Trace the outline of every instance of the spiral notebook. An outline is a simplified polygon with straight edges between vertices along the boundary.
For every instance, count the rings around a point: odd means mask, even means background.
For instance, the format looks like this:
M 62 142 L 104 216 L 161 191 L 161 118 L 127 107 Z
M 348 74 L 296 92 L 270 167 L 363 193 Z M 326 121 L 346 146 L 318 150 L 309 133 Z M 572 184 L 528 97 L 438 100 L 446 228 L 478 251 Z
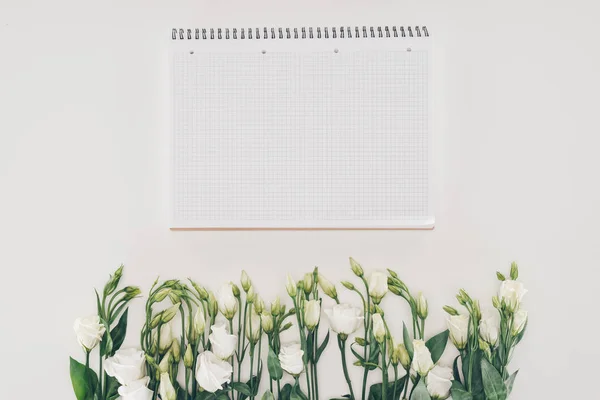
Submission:
M 434 223 L 431 194 L 431 57 L 429 32 L 426 27 L 381 26 L 377 27 L 344 27 L 274 27 L 173 29 L 170 54 L 172 109 L 172 228 L 227 229 L 378 229 L 431 228 Z

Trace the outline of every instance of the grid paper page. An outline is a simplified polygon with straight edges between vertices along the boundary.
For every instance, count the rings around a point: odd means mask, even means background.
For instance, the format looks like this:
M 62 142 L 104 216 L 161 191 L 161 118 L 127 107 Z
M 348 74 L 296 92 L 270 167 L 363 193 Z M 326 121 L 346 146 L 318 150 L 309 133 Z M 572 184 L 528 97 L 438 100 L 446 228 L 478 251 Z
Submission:
M 201 43 L 172 53 L 174 205 L 173 209 L 174 227 L 221 228 L 331 228 L 426 227 L 433 223 L 430 207 L 429 51 L 421 49 L 407 49 L 396 41 L 392 49 L 373 49 L 374 39 L 357 43 L 321 44 L 314 49 L 296 48 L 295 42 L 261 45 L 255 48 L 227 48 L 228 43 L 206 48 Z

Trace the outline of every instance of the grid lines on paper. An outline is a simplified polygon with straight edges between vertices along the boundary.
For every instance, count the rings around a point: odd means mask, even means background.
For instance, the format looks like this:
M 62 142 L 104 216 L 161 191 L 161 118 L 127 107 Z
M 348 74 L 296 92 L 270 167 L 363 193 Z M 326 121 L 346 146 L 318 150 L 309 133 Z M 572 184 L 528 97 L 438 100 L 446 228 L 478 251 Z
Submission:
M 328 52 L 281 52 L 253 53 L 183 52 L 173 55 L 173 108 L 174 218 L 179 221 L 221 221 L 247 223 L 299 221 L 330 221 L 333 227 L 336 221 L 414 221 L 427 217 L 429 212 L 428 148 L 428 54 L 424 51 L 334 51 Z

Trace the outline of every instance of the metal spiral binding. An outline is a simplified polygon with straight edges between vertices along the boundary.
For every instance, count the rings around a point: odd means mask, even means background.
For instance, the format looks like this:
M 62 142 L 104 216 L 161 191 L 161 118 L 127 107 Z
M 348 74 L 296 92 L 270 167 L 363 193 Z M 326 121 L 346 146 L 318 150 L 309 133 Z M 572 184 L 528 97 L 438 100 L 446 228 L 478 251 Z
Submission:
M 293 39 L 366 38 L 382 38 L 429 37 L 429 33 L 426 26 L 397 26 L 365 26 L 359 27 L 341 26 L 339 27 L 326 27 L 276 28 L 272 27 L 254 28 L 220 28 L 188 29 L 176 28 L 172 29 L 172 40 L 231 40 L 264 39 Z

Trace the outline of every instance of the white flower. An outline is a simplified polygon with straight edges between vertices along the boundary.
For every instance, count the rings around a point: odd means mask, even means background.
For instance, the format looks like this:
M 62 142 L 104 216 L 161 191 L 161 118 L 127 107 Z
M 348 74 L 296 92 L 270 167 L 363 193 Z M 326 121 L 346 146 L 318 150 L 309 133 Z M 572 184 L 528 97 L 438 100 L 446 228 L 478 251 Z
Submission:
M 292 277 L 288 274 L 287 276 L 286 289 L 290 297 L 295 298 L 295 297 L 297 293 L 297 287 L 295 282 Z
M 227 283 L 220 288 L 217 293 L 217 301 L 220 312 L 229 320 L 233 318 L 236 313 L 238 309 L 238 302 L 234 294 L 233 290 L 233 286 L 231 283 Z
M 509 310 L 514 312 L 518 309 L 523 297 L 527 292 L 522 282 L 511 280 L 504 280 L 501 285 L 499 292 L 499 296 L 500 300 L 504 302 Z
M 479 327 L 479 332 L 482 339 L 492 346 L 495 346 L 498 340 L 500 321 L 500 315 L 496 309 L 489 310 L 482 310 L 482 316 Z
M 373 332 L 375 338 L 379 343 L 383 343 L 387 334 L 384 322 L 381 315 L 378 313 L 372 314 Z
M 412 368 L 418 373 L 422 376 L 426 376 L 428 373 L 434 366 L 429 349 L 428 349 L 423 340 L 413 340 L 413 355 Z
M 526 310 L 521 309 L 514 313 L 512 328 L 511 327 L 511 332 L 514 337 L 515 336 L 519 335 L 523 330 L 525 327 L 528 318 L 528 314 Z
M 79 344 L 88 352 L 95 348 L 102 339 L 105 332 L 105 327 L 101 323 L 98 315 L 94 315 L 86 318 L 77 318 L 74 323 L 74 329 L 76 333 Z
M 154 392 L 147 387 L 151 378 L 145 377 L 141 379 L 132 382 L 127 385 L 123 385 L 118 388 L 118 393 L 120 396 L 121 400 L 151 400 Z
M 177 396 L 175 389 L 172 384 L 168 373 L 162 373 L 160 377 L 159 393 L 162 400 L 176 400 Z
M 449 329 L 451 339 L 457 349 L 461 350 L 465 348 L 468 339 L 468 335 L 470 319 L 468 315 L 461 314 L 457 315 L 452 315 L 448 317 L 447 321 L 447 325 Z
M 252 312 L 248 313 L 245 332 L 246 336 L 250 342 L 255 343 L 258 341 L 261 335 L 261 318 L 256 312 L 253 307 L 251 311 Z
M 439 366 L 435 366 L 429 373 L 426 378 L 427 389 L 433 400 L 446 400 L 450 395 L 450 389 L 452 385 L 453 374 L 451 368 Z
M 232 366 L 227 362 L 218 358 L 215 354 L 210 351 L 205 351 L 198 356 L 196 371 L 196 379 L 201 387 L 206 391 L 212 393 L 223 388 L 223 384 L 231 382 Z
M 133 348 L 118 350 L 113 357 L 107 358 L 104 365 L 105 372 L 110 376 L 116 378 L 121 385 L 128 385 L 135 381 L 142 379 L 145 375 L 145 357 L 144 352 Z
M 228 330 L 224 322 L 221 322 L 211 326 L 211 332 L 212 332 L 209 336 L 209 340 L 212 345 L 212 350 L 216 356 L 222 359 L 228 359 L 234 353 L 237 342 L 237 336 L 229 334 Z
M 297 376 L 301 374 L 303 370 L 303 358 L 304 352 L 301 348 L 300 343 L 293 343 L 282 346 L 278 357 L 280 361 L 282 369 L 294 376 Z
M 320 316 L 320 302 L 317 300 L 310 300 L 305 303 L 304 308 L 304 320 L 305 324 L 309 330 L 313 329 L 319 324 Z
M 329 320 L 331 328 L 336 333 L 347 336 L 355 332 L 363 323 L 363 310 L 360 308 L 352 306 L 348 304 L 338 304 L 324 311 Z
M 368 283 L 369 294 L 375 303 L 378 304 L 388 291 L 388 280 L 387 276 L 383 273 L 379 272 L 373 272 L 370 277 Z
M 160 331 L 160 337 L 159 348 L 162 353 L 166 352 L 171 346 L 173 339 L 173 335 L 171 323 L 166 323 L 161 326 Z

